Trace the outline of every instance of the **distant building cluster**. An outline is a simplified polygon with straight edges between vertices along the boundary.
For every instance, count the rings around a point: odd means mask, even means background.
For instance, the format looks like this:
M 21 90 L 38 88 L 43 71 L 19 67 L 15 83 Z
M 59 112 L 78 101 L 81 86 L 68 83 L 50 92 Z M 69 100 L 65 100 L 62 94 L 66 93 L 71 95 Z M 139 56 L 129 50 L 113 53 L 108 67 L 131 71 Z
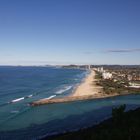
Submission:
M 76 69 L 85 69 L 83 70 L 87 69 L 85 70 L 91 70 L 92 66 L 91 68 L 91 65 L 66 65 L 62 66 L 63 68 Z
M 112 75 L 113 77 L 112 73 L 105 71 L 103 67 L 99 67 L 98 69 L 97 67 L 97 71 L 101 73 L 104 80 L 105 79 L 112 79 Z
M 140 81 L 140 74 L 135 74 L 131 75 L 127 75 L 128 82 L 129 81 Z
M 101 73 L 105 72 L 105 71 L 103 67 L 98 67 L 96 70 Z
M 115 82 L 124 83 L 128 83 L 128 85 L 126 85 L 127 87 L 136 88 L 140 88 L 140 70 L 138 69 L 120 69 L 122 68 L 118 69 L 106 69 L 106 71 L 103 67 L 99 67 L 95 69 L 101 74 L 103 79 L 112 80 Z
M 107 72 L 103 72 L 102 75 L 103 79 L 112 79 L 112 73 Z

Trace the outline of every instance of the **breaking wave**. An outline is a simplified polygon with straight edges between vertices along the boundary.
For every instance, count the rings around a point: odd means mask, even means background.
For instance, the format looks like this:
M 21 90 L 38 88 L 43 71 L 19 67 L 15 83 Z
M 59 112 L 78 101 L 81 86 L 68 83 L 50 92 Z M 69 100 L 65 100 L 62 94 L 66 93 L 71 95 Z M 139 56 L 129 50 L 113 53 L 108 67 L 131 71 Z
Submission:
M 22 98 L 18 98 L 11 101 L 10 103 L 13 103 L 18 102 L 25 99 L 25 97 L 20 97 Z
M 71 89 L 73 87 L 71 86 L 66 86 L 61 89 L 57 91 L 56 90 L 56 94 L 61 94 Z
M 47 99 L 51 99 L 55 97 L 57 95 L 53 95 L 51 96 L 47 97 L 49 98 L 44 98 L 43 100 Z

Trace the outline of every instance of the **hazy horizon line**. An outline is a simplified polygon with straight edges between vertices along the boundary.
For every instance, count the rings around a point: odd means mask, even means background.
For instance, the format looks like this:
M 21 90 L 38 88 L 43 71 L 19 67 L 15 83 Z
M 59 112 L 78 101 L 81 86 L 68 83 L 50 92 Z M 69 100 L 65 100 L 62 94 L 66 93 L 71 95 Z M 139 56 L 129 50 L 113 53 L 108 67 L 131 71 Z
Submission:
M 22 64 L 0 64 L 0 66 L 18 66 L 16 67 L 21 66 L 46 66 L 44 67 L 49 66 L 63 66 L 76 65 L 80 66 L 85 65 L 93 65 L 97 66 L 100 65 L 98 66 L 107 65 L 113 65 L 111 66 L 115 65 L 126 66 L 136 66 L 140 65 L 140 64 L 78 64 L 72 63 L 70 64 L 41 64 L 43 65 L 39 64 L 38 65 L 32 64 L 28 65 Z

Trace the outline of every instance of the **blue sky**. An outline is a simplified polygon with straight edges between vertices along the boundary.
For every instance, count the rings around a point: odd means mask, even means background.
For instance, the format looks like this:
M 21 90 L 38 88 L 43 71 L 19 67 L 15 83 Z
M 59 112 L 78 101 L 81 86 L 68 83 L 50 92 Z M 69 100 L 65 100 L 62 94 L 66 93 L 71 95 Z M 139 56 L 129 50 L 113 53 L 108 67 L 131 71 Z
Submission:
M 19 64 L 24 65 L 47 64 L 117 64 L 140 64 L 140 0 L 0 0 L 0 65 L 17 65 Z

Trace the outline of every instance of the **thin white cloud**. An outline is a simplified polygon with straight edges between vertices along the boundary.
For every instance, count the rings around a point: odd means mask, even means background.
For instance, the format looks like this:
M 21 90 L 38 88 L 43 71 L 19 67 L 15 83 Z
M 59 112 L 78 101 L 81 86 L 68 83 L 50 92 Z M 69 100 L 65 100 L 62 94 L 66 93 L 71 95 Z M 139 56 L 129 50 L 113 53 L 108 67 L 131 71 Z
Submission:
M 135 48 L 137 49 L 115 49 L 107 50 L 107 52 L 112 53 L 127 53 L 136 52 L 140 52 L 140 48 Z

